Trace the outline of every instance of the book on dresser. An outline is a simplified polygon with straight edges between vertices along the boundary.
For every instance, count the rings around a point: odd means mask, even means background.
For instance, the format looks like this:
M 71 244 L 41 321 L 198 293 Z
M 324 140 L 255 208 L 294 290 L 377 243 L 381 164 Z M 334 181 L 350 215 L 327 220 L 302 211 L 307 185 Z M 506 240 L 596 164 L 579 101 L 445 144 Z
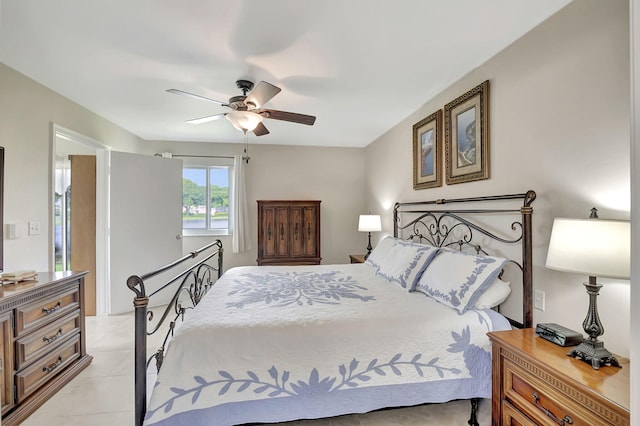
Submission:
M 488 333 L 492 346 L 492 425 L 521 425 L 525 426 L 540 425 L 630 425 L 630 364 L 627 358 L 617 357 L 623 367 L 602 366 L 596 371 L 590 364 L 567 355 L 569 348 L 560 346 L 538 336 L 533 329 L 518 329 Z
M 0 395 L 2 422 L 3 426 L 19 424 L 91 363 L 92 357 L 86 353 L 84 278 L 87 272 L 38 272 L 35 280 L 0 286 Z

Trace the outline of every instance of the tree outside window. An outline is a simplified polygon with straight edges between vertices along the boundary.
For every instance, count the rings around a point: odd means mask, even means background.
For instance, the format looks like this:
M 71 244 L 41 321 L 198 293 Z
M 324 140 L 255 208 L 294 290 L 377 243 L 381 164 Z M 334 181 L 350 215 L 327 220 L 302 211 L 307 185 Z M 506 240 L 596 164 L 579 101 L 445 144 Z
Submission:
M 203 233 L 228 234 L 230 226 L 229 221 L 230 176 L 232 171 L 230 166 L 203 166 L 199 167 L 185 166 L 183 170 L 183 205 L 182 209 L 183 229 L 203 231 Z

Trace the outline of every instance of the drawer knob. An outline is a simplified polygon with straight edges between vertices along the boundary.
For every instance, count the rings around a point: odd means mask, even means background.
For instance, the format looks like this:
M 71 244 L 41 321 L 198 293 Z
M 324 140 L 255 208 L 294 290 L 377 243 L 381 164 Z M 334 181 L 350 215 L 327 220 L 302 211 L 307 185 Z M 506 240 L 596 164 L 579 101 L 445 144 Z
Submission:
M 573 424 L 573 420 L 569 415 L 565 415 L 562 419 L 559 418 L 555 415 L 548 409 L 541 404 L 538 394 L 534 392 L 532 395 L 533 397 L 533 401 L 536 407 L 537 407 L 550 418 L 556 423 L 561 426 L 565 426 L 565 424 Z
M 62 356 L 58 356 L 58 360 L 53 364 L 52 365 L 47 367 L 48 366 L 43 367 L 42 370 L 44 372 L 50 373 L 52 371 L 62 364 Z
M 44 307 L 42 308 L 42 312 L 47 315 L 56 311 L 61 308 L 61 303 L 59 300 L 53 307 L 49 308 Z
M 43 342 L 48 343 L 54 342 L 56 340 L 63 335 L 63 331 L 61 327 L 56 334 L 52 336 L 48 337 L 47 336 L 43 336 Z

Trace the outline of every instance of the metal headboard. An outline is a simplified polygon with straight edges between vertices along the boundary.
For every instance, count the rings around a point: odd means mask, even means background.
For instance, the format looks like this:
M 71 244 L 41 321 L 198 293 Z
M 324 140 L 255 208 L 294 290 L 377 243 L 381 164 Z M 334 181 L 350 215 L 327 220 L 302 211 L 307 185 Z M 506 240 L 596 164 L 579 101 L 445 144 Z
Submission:
M 532 290 L 533 286 L 532 275 L 532 203 L 536 197 L 536 193 L 530 189 L 527 193 L 452 199 L 443 199 L 421 202 L 396 203 L 394 207 L 394 237 L 416 240 L 440 247 L 455 247 L 461 250 L 472 248 L 476 253 L 489 254 L 475 236 L 480 235 L 485 237 L 491 242 L 507 245 L 521 245 L 521 258 L 508 260 L 514 264 L 522 271 L 522 322 L 507 317 L 513 326 L 520 328 L 532 328 L 533 321 Z M 510 217 L 507 230 L 491 231 L 480 218 L 505 215 Z M 517 201 L 521 206 L 513 206 Z

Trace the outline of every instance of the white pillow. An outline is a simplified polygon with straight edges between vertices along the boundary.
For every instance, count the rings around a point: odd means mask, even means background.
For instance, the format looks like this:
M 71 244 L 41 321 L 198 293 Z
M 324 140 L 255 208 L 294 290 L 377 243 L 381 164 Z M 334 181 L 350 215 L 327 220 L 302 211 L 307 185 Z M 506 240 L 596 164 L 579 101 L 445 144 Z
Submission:
M 379 264 L 376 274 L 383 277 L 392 282 L 409 291 L 413 291 L 420 277 L 425 269 L 440 249 L 432 246 L 414 243 L 398 239 L 395 239 L 395 243 Z
M 502 281 L 498 278 L 480 295 L 472 309 L 490 309 L 503 303 L 511 292 L 511 287 L 509 282 Z
M 384 237 L 372 251 L 369 256 L 366 260 L 365 263 L 378 269 L 381 262 L 383 258 L 387 255 L 390 250 L 395 244 L 397 240 L 396 238 L 388 236 Z
M 428 296 L 463 313 L 468 309 L 473 307 L 482 293 L 495 281 L 501 271 L 506 259 L 495 257 L 475 255 L 449 249 L 441 249 L 437 256 L 433 259 L 417 283 L 416 290 L 424 293 Z

